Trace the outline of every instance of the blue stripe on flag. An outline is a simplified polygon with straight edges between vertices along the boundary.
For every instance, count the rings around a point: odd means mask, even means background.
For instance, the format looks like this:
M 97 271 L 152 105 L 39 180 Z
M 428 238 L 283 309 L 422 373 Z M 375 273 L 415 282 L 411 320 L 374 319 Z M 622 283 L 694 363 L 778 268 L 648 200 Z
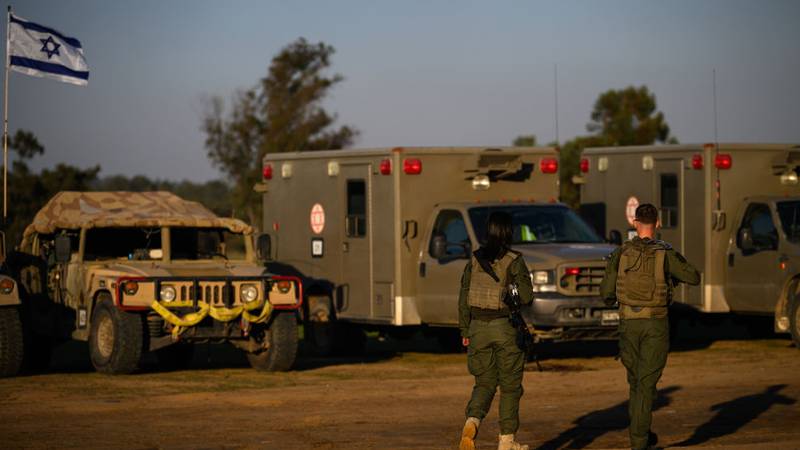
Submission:
M 24 28 L 34 31 L 52 34 L 58 37 L 69 45 L 76 48 L 82 48 L 80 41 L 77 39 L 65 36 L 59 32 L 51 28 L 34 23 L 18 19 L 11 13 L 10 18 L 11 23 L 15 23 L 18 24 Z
M 72 77 L 85 80 L 88 80 L 89 76 L 89 71 L 76 71 L 61 65 L 36 60 L 17 56 L 10 56 L 10 65 L 15 65 L 29 68 L 45 72 Z

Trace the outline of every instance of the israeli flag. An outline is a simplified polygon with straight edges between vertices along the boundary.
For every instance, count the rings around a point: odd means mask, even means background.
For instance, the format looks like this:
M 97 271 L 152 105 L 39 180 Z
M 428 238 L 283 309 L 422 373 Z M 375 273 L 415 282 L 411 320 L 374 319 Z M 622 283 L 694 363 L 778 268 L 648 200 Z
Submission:
M 88 84 L 89 71 L 80 41 L 74 38 L 68 37 L 51 28 L 27 21 L 10 13 L 9 22 L 8 62 L 10 69 L 24 74 L 52 79 L 77 85 L 84 86 Z

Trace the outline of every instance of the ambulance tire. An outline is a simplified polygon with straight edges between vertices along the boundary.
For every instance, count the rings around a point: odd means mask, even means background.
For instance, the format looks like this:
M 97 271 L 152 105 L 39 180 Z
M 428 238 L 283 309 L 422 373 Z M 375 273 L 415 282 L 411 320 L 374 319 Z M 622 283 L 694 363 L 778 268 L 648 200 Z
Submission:
M 89 340 L 89 349 L 91 362 L 98 372 L 109 374 L 128 374 L 136 370 L 139 366 L 143 352 L 145 324 L 142 315 L 119 310 L 112 302 L 109 295 L 101 295 L 92 313 Z
M 17 306 L 7 306 L 5 307 L 0 307 L 0 378 L 14 376 L 18 374 L 22 366 L 24 345 L 23 339 L 22 324 Z
M 333 331 L 334 341 L 332 347 L 333 353 L 338 356 L 363 356 L 366 352 L 367 335 L 359 325 L 341 322 L 335 322 L 334 333 Z
M 258 353 L 250 352 L 246 353 L 248 360 L 253 368 L 257 370 L 270 372 L 290 370 L 295 363 L 298 346 L 298 327 L 296 315 L 293 311 L 276 313 L 268 325 L 253 336 L 262 341 L 266 349 Z
M 800 296 L 795 296 L 792 301 L 792 303 L 790 306 L 790 332 L 794 343 L 797 348 L 800 349 Z

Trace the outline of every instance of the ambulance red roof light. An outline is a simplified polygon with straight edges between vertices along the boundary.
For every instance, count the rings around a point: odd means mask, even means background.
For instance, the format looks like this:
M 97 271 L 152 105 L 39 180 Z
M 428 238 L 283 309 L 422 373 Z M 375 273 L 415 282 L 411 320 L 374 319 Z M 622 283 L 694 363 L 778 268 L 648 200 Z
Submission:
M 404 173 L 411 175 L 416 175 L 422 173 L 422 164 L 420 159 L 405 159 L 403 162 Z
M 383 175 L 390 175 L 392 171 L 391 160 L 387 158 L 388 159 L 383 159 L 380 163 L 380 173 Z
M 590 165 L 589 160 L 588 158 L 582 158 L 580 161 L 580 171 L 583 173 L 588 173 Z
M 699 170 L 703 169 L 704 165 L 703 156 L 700 154 L 696 154 L 691 157 L 693 158 L 692 159 L 691 164 L 693 169 L 698 170 Z
M 717 169 L 726 170 L 730 169 L 732 166 L 732 158 L 730 154 L 716 154 L 714 164 Z
M 542 173 L 549 174 L 557 173 L 558 169 L 558 160 L 555 158 L 542 158 L 540 161 L 540 169 Z
M 273 169 L 272 164 L 267 164 L 263 167 L 262 172 L 262 174 L 264 179 L 268 180 L 272 179 L 273 171 Z

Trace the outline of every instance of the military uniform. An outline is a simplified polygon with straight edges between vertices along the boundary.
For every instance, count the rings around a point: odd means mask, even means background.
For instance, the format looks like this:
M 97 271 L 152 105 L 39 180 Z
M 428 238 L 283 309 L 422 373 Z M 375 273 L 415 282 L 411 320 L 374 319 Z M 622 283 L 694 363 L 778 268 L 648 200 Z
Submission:
M 491 267 L 499 281 L 495 281 L 483 268 L 477 259 L 482 255 L 479 249 L 466 266 L 462 278 L 459 299 L 459 324 L 461 336 L 469 339 L 467 360 L 469 372 L 476 378 L 471 398 L 466 409 L 466 416 L 481 419 L 487 414 L 498 386 L 501 391 L 499 409 L 501 435 L 513 435 L 519 427 L 519 401 L 523 393 L 522 382 L 526 354 L 516 345 L 516 330 L 509 322 L 509 311 L 503 302 L 507 285 L 512 282 L 518 285 L 520 300 L 523 304 L 529 304 L 533 298 L 530 274 L 521 255 L 508 249 L 501 258 L 491 261 Z
M 601 296 L 608 302 L 618 301 L 620 317 L 619 334 L 620 357 L 627 370 L 627 377 L 630 388 L 629 412 L 630 420 L 629 432 L 632 448 L 637 449 L 647 448 L 650 433 L 652 404 L 657 394 L 656 386 L 666 364 L 669 342 L 668 306 L 671 301 L 673 281 L 679 281 L 694 285 L 698 284 L 700 279 L 698 271 L 667 243 L 647 238 L 634 237 L 612 253 L 607 264 L 604 279 L 600 287 Z

